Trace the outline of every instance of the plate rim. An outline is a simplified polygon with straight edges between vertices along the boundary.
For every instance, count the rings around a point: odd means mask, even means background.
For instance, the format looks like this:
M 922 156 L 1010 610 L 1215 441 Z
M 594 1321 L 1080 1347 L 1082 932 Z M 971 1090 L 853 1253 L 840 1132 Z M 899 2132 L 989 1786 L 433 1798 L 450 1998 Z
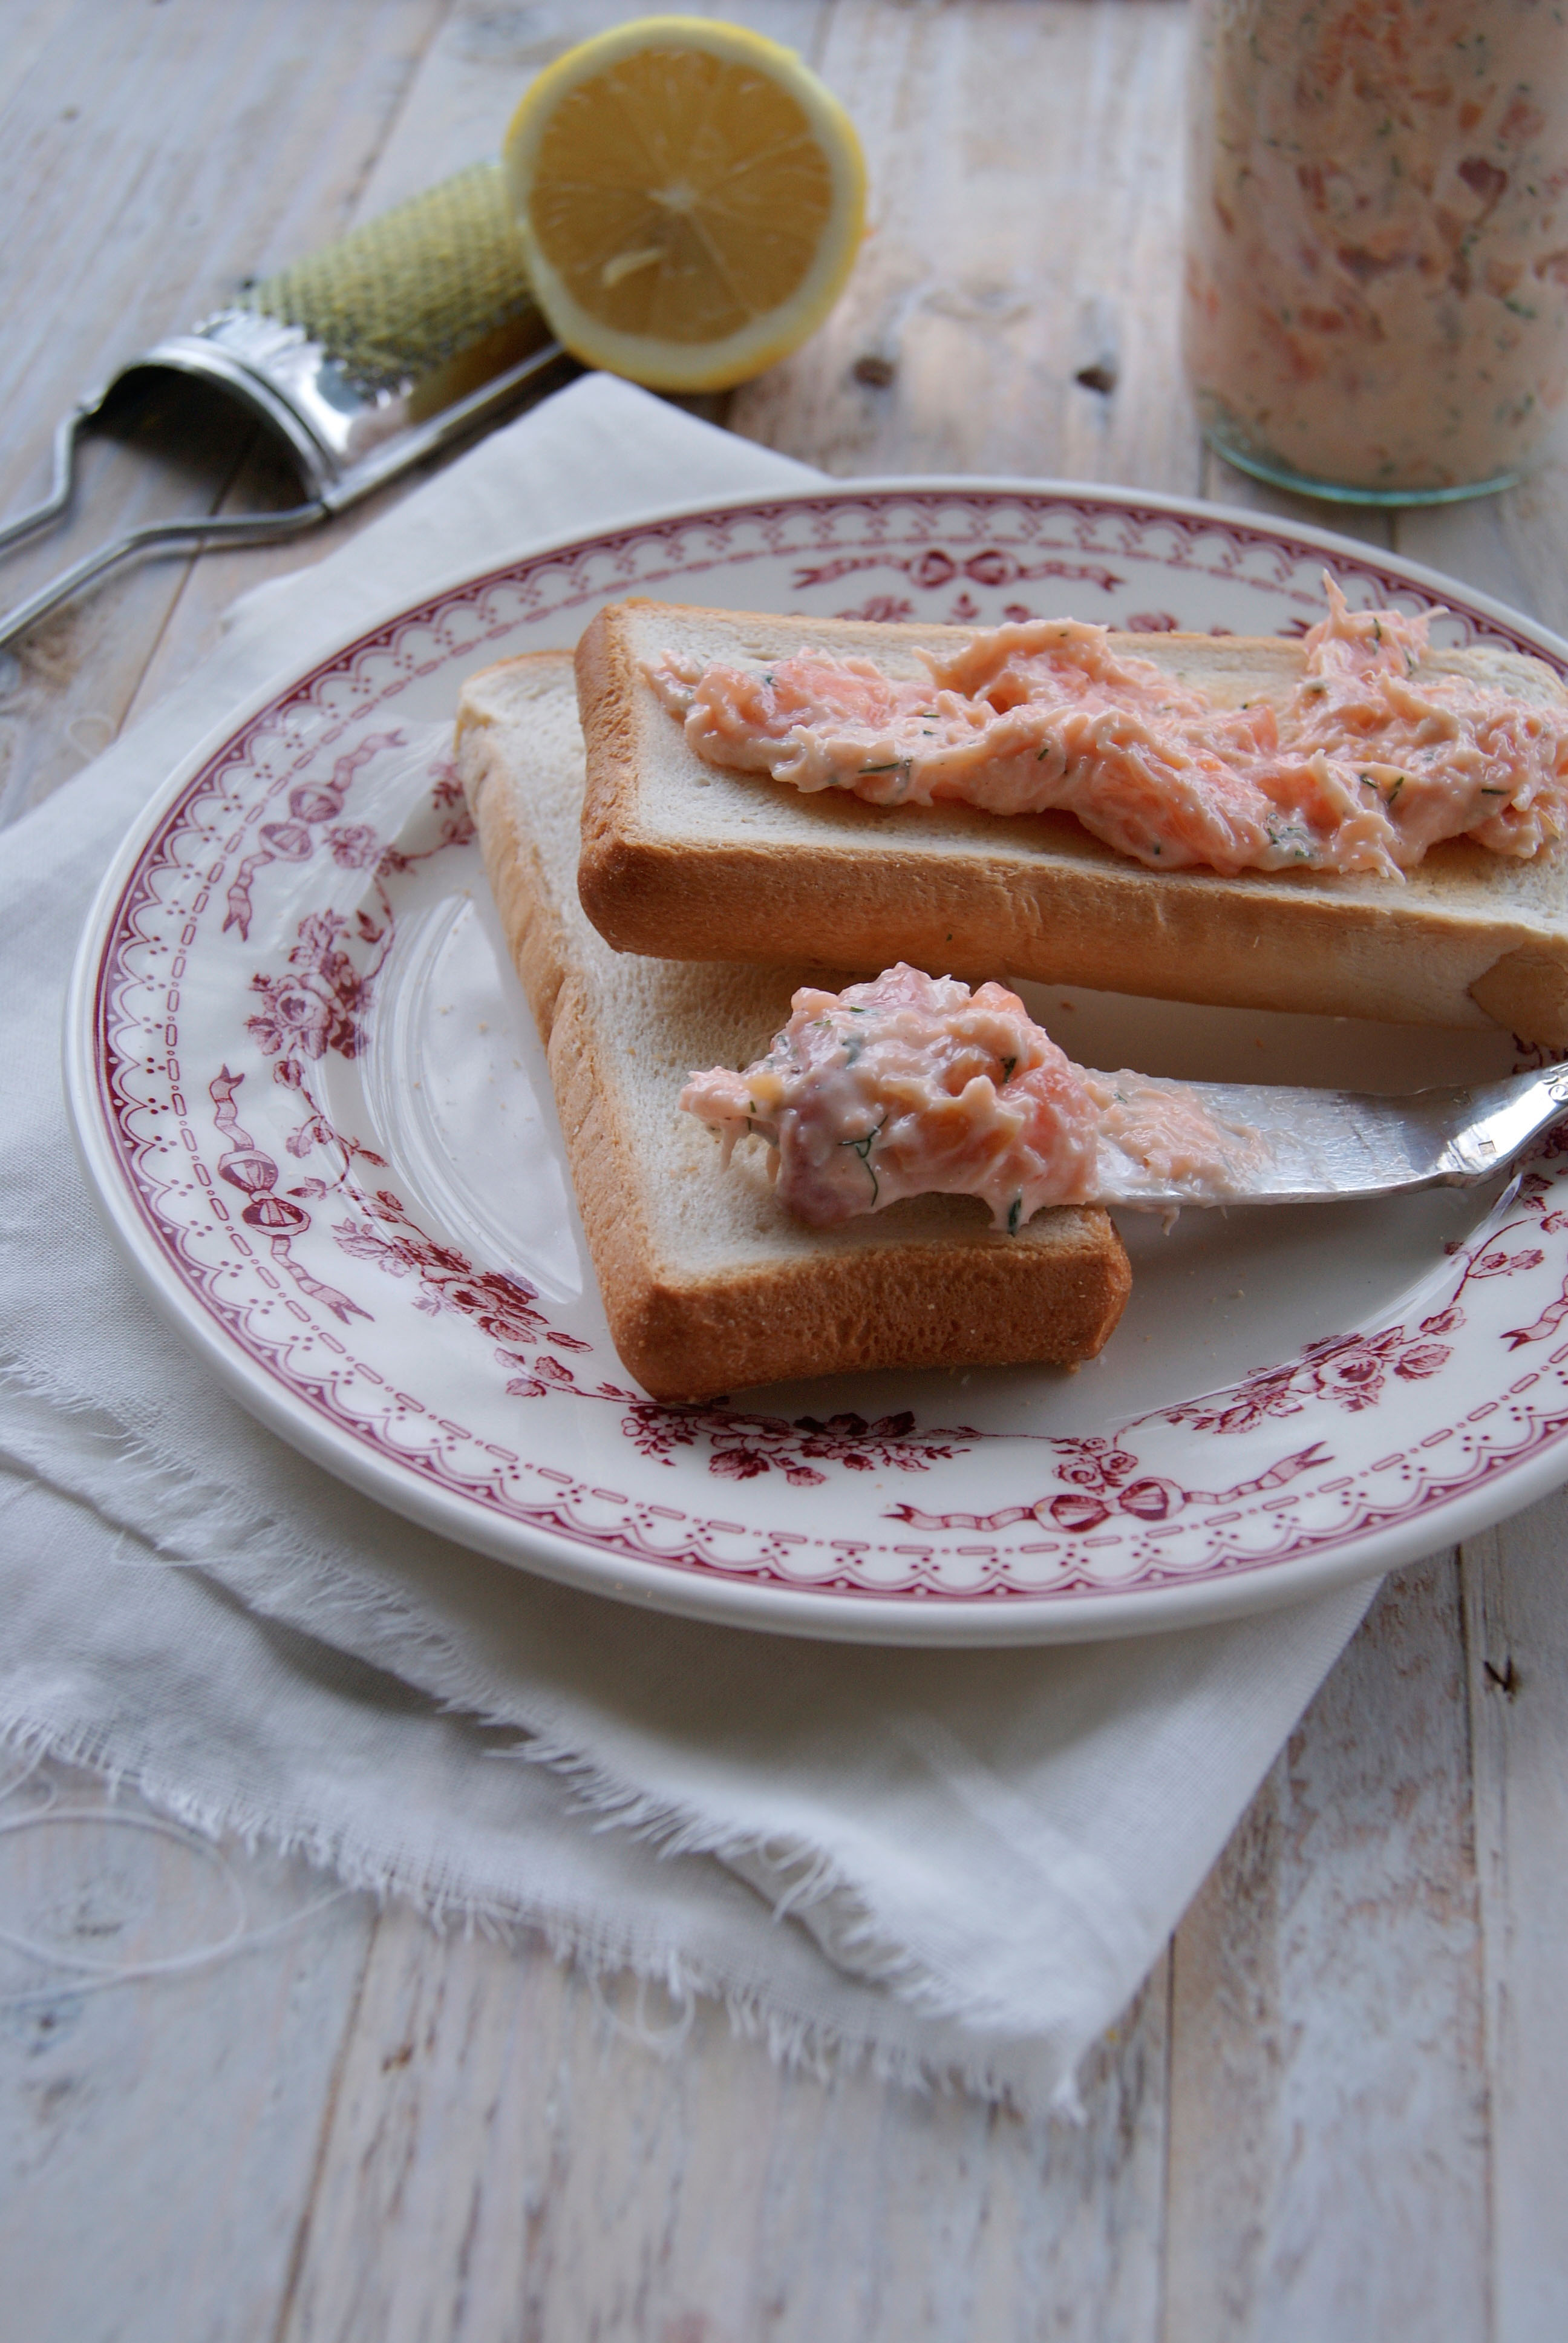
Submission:
M 101 1112 L 95 1045 L 98 980 L 120 901 L 152 835 L 197 773 L 281 694 L 328 670 L 349 650 L 451 595 L 555 554 L 585 549 L 630 531 L 720 514 L 859 500 L 869 496 L 1039 497 L 1207 522 L 1380 568 L 1435 597 L 1457 593 L 1466 607 L 1498 620 L 1568 668 L 1568 641 L 1496 598 L 1431 568 L 1312 523 L 1277 520 L 1242 508 L 1113 485 L 1021 475 L 881 475 L 662 503 L 578 529 L 523 539 L 502 558 L 455 564 L 410 600 L 396 595 L 330 637 L 327 647 L 309 661 L 285 660 L 206 730 L 145 803 L 126 830 L 95 894 L 74 957 L 63 1034 L 65 1088 L 74 1143 L 89 1184 L 141 1288 L 253 1416 L 314 1463 L 401 1517 L 505 1564 L 590 1593 L 729 1626 L 834 1642 L 948 1648 L 1104 1641 L 1130 1634 L 1170 1632 L 1290 1606 L 1411 1562 L 1521 1511 L 1568 1478 L 1568 1431 L 1495 1483 L 1441 1502 L 1412 1521 L 1351 1537 L 1342 1547 L 1238 1572 L 1224 1580 L 1008 1602 L 951 1595 L 927 1606 L 901 1598 L 835 1594 L 689 1573 L 606 1554 L 536 1525 L 503 1521 L 475 1503 L 430 1486 L 331 1424 L 231 1340 L 156 1242 Z

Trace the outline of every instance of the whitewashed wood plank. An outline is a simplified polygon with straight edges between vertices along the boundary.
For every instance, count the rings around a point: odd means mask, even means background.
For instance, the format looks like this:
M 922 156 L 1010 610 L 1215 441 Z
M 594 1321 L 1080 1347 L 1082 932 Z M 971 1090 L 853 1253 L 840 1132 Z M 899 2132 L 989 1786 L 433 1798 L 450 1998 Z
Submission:
M 1522 580 L 1521 589 L 1506 596 L 1559 633 L 1568 633 L 1568 449 L 1562 431 L 1556 437 L 1553 454 L 1519 487 L 1493 501 L 1497 526 L 1508 560 Z
M 166 1958 L 226 1937 L 237 1921 L 266 1938 L 203 1969 L 82 1992 L 80 1971 L 0 1948 L 0 2268 L 5 2274 L 0 2330 L 18 2343 L 269 2343 L 312 2174 L 343 2023 L 363 1966 L 375 1907 L 305 1867 L 229 1849 L 208 1855 L 179 1835 L 156 1835 L 137 1827 L 149 1810 L 123 1794 L 106 1822 L 67 1818 L 106 1803 L 101 1783 L 56 1768 L 65 1791 L 55 1809 L 25 1830 L 0 1835 L 0 1902 L 6 1929 L 115 1964 Z M 0 1803 L 0 1815 L 14 1823 L 34 1795 L 28 1789 Z M 244 1897 L 232 1901 L 224 1865 Z
M 1558 1494 L 1468 1544 L 1464 1555 L 1470 1701 L 1474 1761 L 1477 1865 L 1484 1925 L 1494 2227 L 1493 2284 L 1498 2343 L 1558 2343 L 1568 2331 L 1568 2006 L 1564 1987 L 1568 1923 L 1568 1608 L 1563 1591 L 1568 1546 L 1568 1496 Z
M 59 0 L 8 0 L 5 16 L 5 46 L 8 86 L 13 89 L 27 78 L 59 24 Z
M 700 2006 L 667 2056 L 649 2052 L 637 2036 L 673 2022 L 662 2001 L 627 1984 L 598 1991 L 545 1959 L 475 1939 L 440 1945 L 407 1914 L 389 1913 L 377 1930 L 335 2102 L 317 2194 L 277 2343 L 487 2343 L 495 2336 L 775 2338 L 775 2343 L 1016 2343 L 1047 2333 L 1068 2343 L 1153 2343 L 1163 2134 L 1164 1986 L 1161 1975 L 1088 2077 L 1086 2122 L 1032 2128 L 960 2097 L 921 2098 L 857 2074 L 829 2087 L 773 2066 L 759 2045 L 734 2040 L 720 2012 Z
M 1189 492 L 1198 488 L 1198 439 L 1177 354 L 1181 146 L 1171 129 L 1184 55 L 1185 14 L 1151 0 L 994 0 L 981 8 L 891 7 L 876 0 L 841 0 L 821 53 L 821 70 L 849 106 L 867 146 L 871 231 L 848 294 L 828 324 L 794 358 L 735 396 L 731 427 L 842 475 L 925 470 L 1101 477 Z
M 353 0 L 324 11 L 306 0 L 270 0 L 217 21 L 206 10 L 117 6 L 115 0 L 71 0 L 52 9 L 29 65 L 0 92 L 0 301 L 9 327 L 0 347 L 0 505 L 8 511 L 41 494 L 54 421 L 80 395 L 165 333 L 193 322 L 231 295 L 238 281 L 339 232 L 446 0 Z M 45 623 L 12 655 L 0 653 L 0 787 L 12 811 L 57 786 L 114 734 L 180 583 L 184 563 L 155 564 Z M 196 429 L 176 460 L 150 465 L 138 449 L 103 443 L 71 523 L 24 548 L 0 567 L 0 607 L 7 607 L 110 532 L 177 510 L 213 509 L 250 437 L 229 427 Z
M 1489 2333 L 1488 2177 L 1479 1923 L 1472 1845 L 1469 1759 L 1457 1561 L 1450 1554 L 1392 1578 L 1272 1772 L 1175 1939 L 1166 2343 L 1325 2343 L 1342 2337 L 1419 2337 L 1426 2343 L 1475 2343 Z
M 205 11 L 124 8 L 108 0 L 70 0 L 54 9 L 50 38 L 27 75 L 0 98 L 0 198 L 10 224 L 0 258 L 9 328 L 0 353 L 0 389 L 7 419 L 5 490 L 22 455 L 9 437 L 20 413 L 43 455 L 50 417 L 37 411 L 42 390 L 58 370 L 79 389 L 226 297 L 246 273 L 260 273 L 340 229 L 444 7 L 443 0 L 360 0 L 327 11 L 301 0 L 273 0 L 234 15 L 220 33 Z

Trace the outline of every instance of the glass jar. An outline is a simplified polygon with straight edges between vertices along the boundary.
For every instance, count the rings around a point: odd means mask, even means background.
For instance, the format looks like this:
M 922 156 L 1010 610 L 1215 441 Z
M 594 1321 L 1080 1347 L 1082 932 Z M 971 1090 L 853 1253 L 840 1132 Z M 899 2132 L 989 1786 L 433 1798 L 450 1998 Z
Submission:
M 1568 7 L 1555 0 L 1197 0 L 1191 93 L 1184 338 L 1204 432 L 1231 463 L 1282 485 L 1351 502 L 1404 504 L 1446 501 L 1508 485 L 1541 444 L 1568 394 Z

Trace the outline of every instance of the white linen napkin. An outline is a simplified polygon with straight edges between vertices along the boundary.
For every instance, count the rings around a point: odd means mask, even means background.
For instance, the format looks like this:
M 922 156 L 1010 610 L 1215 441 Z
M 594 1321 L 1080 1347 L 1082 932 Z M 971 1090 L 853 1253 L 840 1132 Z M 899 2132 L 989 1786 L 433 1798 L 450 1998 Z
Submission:
M 75 938 L 95 885 L 122 832 L 172 766 L 244 696 L 450 574 L 673 501 L 794 484 L 813 475 L 608 378 L 588 377 L 491 438 L 318 566 L 246 597 L 206 666 L 89 769 L 8 832 L 0 851 L 0 1557 L 7 1626 L 0 1658 L 0 1737 L 132 1779 L 150 1800 L 197 1827 L 299 1848 L 350 1882 L 415 1897 L 426 1909 L 538 1925 L 562 1953 L 661 1979 L 675 1994 L 716 1993 L 781 2052 L 823 2062 L 858 2054 L 906 2078 L 948 2078 L 1035 2109 L 1070 2088 L 1076 2060 L 1129 2000 L 1368 1601 L 1364 1588 L 1222 1627 L 1051 1651 L 918 1653 L 823 1645 L 658 1618 L 555 1586 L 448 1544 L 372 1504 L 282 1445 L 230 1401 L 154 1312 L 106 1234 L 72 1154 L 57 1074 L 62 1003 Z

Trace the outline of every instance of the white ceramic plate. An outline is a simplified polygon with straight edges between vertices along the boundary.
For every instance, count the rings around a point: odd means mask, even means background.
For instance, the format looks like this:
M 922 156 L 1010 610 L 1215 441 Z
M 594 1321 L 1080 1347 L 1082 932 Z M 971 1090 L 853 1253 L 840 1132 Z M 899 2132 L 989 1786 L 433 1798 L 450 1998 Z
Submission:
M 1415 1556 L 1522 1505 L 1568 1473 L 1568 1161 L 1545 1143 L 1508 1200 L 1444 1192 L 1382 1205 L 1188 1215 L 1172 1234 L 1130 1218 L 1134 1296 L 1103 1360 L 1084 1369 L 910 1373 L 776 1389 L 698 1410 L 657 1405 L 633 1387 L 612 1350 L 566 1180 L 541 1052 L 502 947 L 445 749 L 461 678 L 504 654 L 572 641 L 599 603 L 634 592 L 738 608 L 981 622 L 1067 612 L 1122 627 L 1299 632 L 1319 609 L 1325 561 L 1355 604 L 1448 602 L 1438 640 L 1497 639 L 1568 664 L 1565 647 L 1462 589 L 1341 540 L 1201 507 L 1100 490 L 961 483 L 869 485 L 655 518 L 465 580 L 321 659 L 176 774 L 119 854 L 83 940 L 68 1039 L 69 1088 L 84 1154 L 111 1220 L 155 1294 L 249 1406 L 288 1440 L 388 1505 L 497 1557 L 602 1592 L 743 1624 L 844 1638 L 951 1644 L 1068 1639 L 1161 1627 L 1280 1603 Z M 1495 1031 L 1434 1032 L 1030 989 L 1035 1010 L 1080 1061 L 1179 1075 L 1403 1089 L 1507 1071 L 1515 1051 Z

